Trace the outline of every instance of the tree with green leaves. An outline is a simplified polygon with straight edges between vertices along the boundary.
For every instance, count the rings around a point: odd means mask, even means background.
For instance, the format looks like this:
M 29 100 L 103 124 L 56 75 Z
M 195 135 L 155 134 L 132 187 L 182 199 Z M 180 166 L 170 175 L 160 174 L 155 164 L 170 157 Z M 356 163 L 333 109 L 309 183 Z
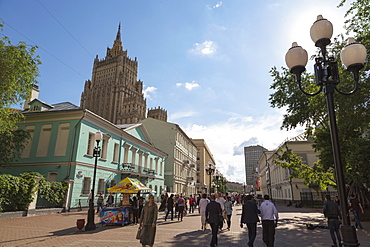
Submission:
M 290 163 L 282 160 L 284 166 L 293 170 L 293 176 L 304 178 L 306 183 L 317 183 L 324 187 L 331 184 L 332 180 L 328 173 L 332 173 L 334 168 L 333 156 L 328 118 L 325 97 L 323 93 L 310 97 L 302 93 L 299 88 L 294 75 L 289 72 L 287 68 L 281 68 L 281 72 L 275 67 L 270 70 L 274 82 L 270 88 L 275 91 L 270 96 L 269 100 L 272 107 L 287 109 L 281 128 L 290 129 L 300 126 L 306 126 L 306 134 L 313 137 L 315 143 L 313 148 L 320 153 L 318 162 L 312 167 L 305 167 L 288 151 L 284 151 L 282 157 L 295 161 Z M 369 74 L 370 64 L 366 63 L 360 75 L 359 90 L 353 95 L 334 94 L 334 100 L 340 147 L 342 156 L 342 162 L 345 166 L 345 175 L 347 184 L 356 184 L 350 181 L 356 181 L 357 186 L 369 186 L 370 176 L 370 131 L 370 79 Z M 345 22 L 347 32 L 354 34 L 356 40 L 364 45 L 370 52 L 370 4 L 369 0 L 358 0 L 351 3 L 351 6 L 345 17 L 353 16 Z M 351 74 L 343 66 L 339 66 L 340 82 L 338 88 L 342 91 L 347 92 L 353 89 L 354 81 Z M 340 52 L 346 43 L 344 35 L 340 35 L 334 39 L 328 50 L 328 56 L 334 57 L 340 65 Z M 302 76 L 302 84 L 306 91 L 311 92 L 317 91 L 314 75 L 306 72 Z M 345 0 L 340 3 L 339 7 L 343 6 Z
M 2 165 L 11 163 L 16 157 L 18 157 L 24 147 L 25 140 L 29 137 L 28 133 L 23 130 L 17 129 L 16 123 L 20 121 L 23 117 L 22 113 L 18 110 L 11 107 L 18 105 L 21 107 L 21 104 L 30 97 L 31 90 L 33 86 L 38 84 L 36 78 L 39 76 L 38 67 L 41 63 L 36 53 L 37 46 L 28 46 L 25 42 L 21 41 L 17 45 L 13 45 L 7 36 L 3 36 L 0 39 L 0 110 L 0 139 L 2 140 L 0 143 L 0 166 Z M 0 32 L 3 32 L 3 24 L 0 22 Z

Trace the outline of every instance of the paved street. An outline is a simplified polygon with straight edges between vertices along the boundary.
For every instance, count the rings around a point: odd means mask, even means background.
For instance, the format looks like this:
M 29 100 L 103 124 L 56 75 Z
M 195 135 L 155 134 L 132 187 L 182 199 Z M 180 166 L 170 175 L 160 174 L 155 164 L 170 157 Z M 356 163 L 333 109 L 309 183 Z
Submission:
M 100 246 L 141 246 L 135 238 L 137 226 L 102 226 L 98 223 L 98 228 L 94 231 L 77 233 L 76 220 L 82 218 L 86 219 L 87 213 L 86 211 L 68 213 L 6 219 L 0 219 L 0 246 Z M 313 230 L 306 229 L 305 223 L 310 223 L 324 225 L 326 221 L 321 213 L 311 209 L 300 209 L 278 205 L 281 219 L 276 231 L 275 247 L 314 247 L 331 246 L 329 230 L 317 228 Z M 156 237 L 155 246 L 209 246 L 211 234 L 209 228 L 205 234 L 200 229 L 200 217 L 197 213 L 186 216 L 182 222 L 175 221 L 164 221 L 164 213 L 160 211 Z M 246 227 L 240 229 L 239 225 L 241 212 L 241 205 L 234 208 L 231 231 L 223 230 L 219 235 L 219 247 L 237 246 L 246 246 L 248 237 Z M 358 239 L 362 246 L 370 247 L 370 222 L 364 222 L 365 230 L 361 230 L 357 231 Z M 261 223 L 258 226 L 258 234 L 255 243 L 255 247 L 262 247 L 264 245 L 261 239 L 262 232 Z M 100 221 L 96 216 L 96 222 Z

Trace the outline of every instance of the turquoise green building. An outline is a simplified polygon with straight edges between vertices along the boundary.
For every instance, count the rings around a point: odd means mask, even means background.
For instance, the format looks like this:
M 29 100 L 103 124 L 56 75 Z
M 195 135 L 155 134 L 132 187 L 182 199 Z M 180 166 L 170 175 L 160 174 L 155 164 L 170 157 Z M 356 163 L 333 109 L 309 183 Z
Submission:
M 65 209 L 84 207 L 88 205 L 88 197 L 92 188 L 95 159 L 92 152 L 96 146 L 95 134 L 99 129 L 103 134 L 103 138 L 100 142 L 101 154 L 97 161 L 97 168 L 95 184 L 95 193 L 102 193 L 106 195 L 106 189 L 114 185 L 127 177 L 137 178 L 148 187 L 154 190 L 158 200 L 162 192 L 166 191 L 164 184 L 164 165 L 167 154 L 155 147 L 142 123 L 135 124 L 115 125 L 92 112 L 67 102 L 50 105 L 36 98 L 29 103 L 29 109 L 24 111 L 25 118 L 17 126 L 29 132 L 31 137 L 19 159 L 8 168 L 0 167 L 0 173 L 5 173 L 15 175 L 25 172 L 38 172 L 51 181 L 67 181 L 69 185 Z

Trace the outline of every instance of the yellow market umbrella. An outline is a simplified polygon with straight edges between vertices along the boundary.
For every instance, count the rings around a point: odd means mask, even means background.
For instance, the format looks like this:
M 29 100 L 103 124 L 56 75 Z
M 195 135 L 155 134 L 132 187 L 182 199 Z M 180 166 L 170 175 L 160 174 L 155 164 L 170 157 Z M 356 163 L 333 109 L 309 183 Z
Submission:
M 152 192 L 152 189 L 147 187 L 138 180 L 138 179 L 126 177 L 126 178 L 114 186 L 110 188 L 106 189 L 111 193 L 121 193 L 134 194 L 139 193 L 139 192 L 143 194 Z

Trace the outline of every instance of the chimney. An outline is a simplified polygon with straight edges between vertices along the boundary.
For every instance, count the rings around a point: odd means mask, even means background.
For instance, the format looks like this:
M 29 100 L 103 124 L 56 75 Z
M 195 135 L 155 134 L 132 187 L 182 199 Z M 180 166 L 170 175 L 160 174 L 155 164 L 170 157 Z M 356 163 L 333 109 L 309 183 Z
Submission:
M 30 98 L 29 99 L 25 101 L 24 106 L 24 110 L 28 110 L 29 109 L 29 105 L 28 105 L 32 100 L 37 99 L 38 99 L 38 97 L 40 90 L 39 90 L 37 85 L 33 85 L 31 92 Z

